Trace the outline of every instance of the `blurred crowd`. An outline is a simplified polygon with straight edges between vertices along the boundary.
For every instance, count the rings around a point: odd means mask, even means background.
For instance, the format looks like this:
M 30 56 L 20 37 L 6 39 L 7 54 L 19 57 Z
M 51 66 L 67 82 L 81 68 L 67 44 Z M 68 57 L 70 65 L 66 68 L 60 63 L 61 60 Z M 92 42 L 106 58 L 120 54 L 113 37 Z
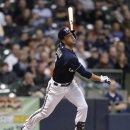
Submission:
M 47 86 L 47 83 L 53 74 L 53 72 L 55 61 L 55 54 L 57 46 L 59 42 L 57 34 L 60 29 L 65 26 L 69 26 L 67 8 L 70 6 L 72 6 L 74 10 L 74 29 L 76 30 L 77 40 L 74 50 L 79 60 L 85 68 L 108 69 L 119 69 L 123 70 L 123 79 L 125 79 L 125 74 L 130 72 L 130 8 L 126 0 L 103 0 L 99 1 L 95 0 L 52 0 L 48 1 L 42 0 L 17 0 L 13 3 L 10 2 L 10 0 L 3 0 L 0 5 L 0 48 L 7 49 L 8 47 L 11 51 L 6 57 L 1 64 L 0 69 L 0 82 L 9 85 L 17 81 L 22 79 L 22 84 L 18 88 L 16 94 L 19 96 L 28 96 L 37 94 L 43 96 L 42 94 L 44 93 Z

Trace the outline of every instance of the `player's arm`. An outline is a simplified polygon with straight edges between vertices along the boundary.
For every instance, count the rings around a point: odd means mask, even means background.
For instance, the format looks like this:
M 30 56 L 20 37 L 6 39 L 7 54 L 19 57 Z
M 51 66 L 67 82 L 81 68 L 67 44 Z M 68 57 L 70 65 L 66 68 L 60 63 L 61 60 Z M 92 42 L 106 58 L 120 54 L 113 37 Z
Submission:
M 110 84 L 111 81 L 110 80 L 107 76 L 101 76 L 103 75 L 99 76 L 98 76 L 88 71 L 81 65 L 76 57 L 72 57 L 69 61 L 68 64 L 69 68 L 73 69 L 75 73 L 77 70 L 78 73 L 84 77 L 89 79 L 93 81 L 105 82 L 109 84 Z
M 106 83 L 110 84 L 111 83 L 110 79 L 106 76 L 101 76 L 103 75 L 99 76 L 94 74 L 88 71 L 81 65 L 80 66 L 77 70 L 78 73 L 84 77 L 89 79 L 93 81 L 105 82 Z

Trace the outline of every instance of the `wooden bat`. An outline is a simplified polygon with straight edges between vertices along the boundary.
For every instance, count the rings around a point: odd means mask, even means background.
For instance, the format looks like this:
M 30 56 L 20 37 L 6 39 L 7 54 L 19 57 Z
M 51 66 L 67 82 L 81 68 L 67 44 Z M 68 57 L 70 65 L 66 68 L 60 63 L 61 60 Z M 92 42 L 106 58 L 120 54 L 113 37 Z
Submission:
M 73 30 L 73 8 L 71 7 L 68 8 L 68 13 L 69 19 L 70 29 Z

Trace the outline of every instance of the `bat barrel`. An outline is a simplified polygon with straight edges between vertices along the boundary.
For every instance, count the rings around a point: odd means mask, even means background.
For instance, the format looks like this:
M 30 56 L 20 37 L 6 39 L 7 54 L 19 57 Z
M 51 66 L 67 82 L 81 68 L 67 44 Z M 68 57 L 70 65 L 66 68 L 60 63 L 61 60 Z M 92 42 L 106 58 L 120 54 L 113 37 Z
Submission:
M 70 29 L 73 30 L 73 8 L 71 7 L 68 8 L 68 13 L 69 19 Z

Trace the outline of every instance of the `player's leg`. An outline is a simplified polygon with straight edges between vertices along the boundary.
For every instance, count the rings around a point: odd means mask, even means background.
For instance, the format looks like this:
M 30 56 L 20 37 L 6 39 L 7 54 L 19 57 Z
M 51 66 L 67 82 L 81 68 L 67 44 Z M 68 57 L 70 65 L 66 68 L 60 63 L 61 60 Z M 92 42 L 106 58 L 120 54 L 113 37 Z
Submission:
M 83 95 L 81 91 L 77 85 L 74 80 L 73 80 L 69 87 L 68 93 L 64 96 L 69 100 L 69 101 L 77 107 L 77 114 L 75 120 L 76 127 L 75 130 L 84 130 L 85 124 L 86 119 L 88 110 L 88 106 Z
M 49 84 L 47 88 L 47 92 L 43 106 L 33 114 L 29 117 L 29 118 L 25 123 L 23 126 L 22 130 L 32 130 L 35 124 L 41 120 L 49 116 L 52 112 L 56 106 L 64 96 L 64 93 L 63 88 L 58 87 L 53 85 L 53 83 L 49 82 Z

